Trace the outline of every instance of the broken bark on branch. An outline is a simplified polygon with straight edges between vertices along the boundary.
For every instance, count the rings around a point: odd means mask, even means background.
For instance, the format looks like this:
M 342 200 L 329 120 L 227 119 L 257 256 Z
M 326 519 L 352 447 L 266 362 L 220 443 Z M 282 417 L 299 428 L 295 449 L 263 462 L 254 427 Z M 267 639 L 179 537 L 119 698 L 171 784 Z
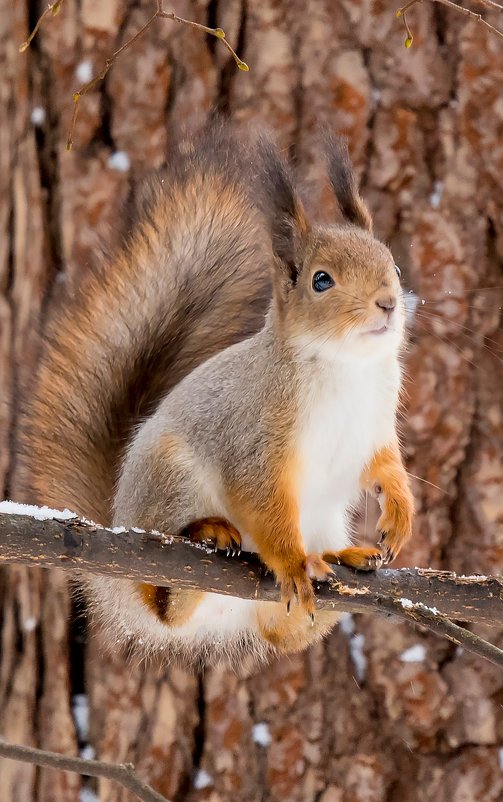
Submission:
M 279 590 L 256 556 L 248 554 L 235 558 L 227 558 L 205 545 L 177 536 L 120 527 L 111 530 L 76 517 L 39 520 L 27 515 L 1 513 L 0 518 L 0 564 L 17 564 L 45 567 L 58 567 L 148 582 L 157 585 L 212 592 L 248 599 L 279 601 Z M 342 566 L 334 566 L 334 577 L 317 588 L 317 608 L 351 612 L 393 614 L 420 624 L 503 667 L 503 651 L 447 619 L 503 627 L 503 578 L 479 576 L 458 576 L 452 572 L 427 569 L 383 569 L 367 573 L 357 572 Z

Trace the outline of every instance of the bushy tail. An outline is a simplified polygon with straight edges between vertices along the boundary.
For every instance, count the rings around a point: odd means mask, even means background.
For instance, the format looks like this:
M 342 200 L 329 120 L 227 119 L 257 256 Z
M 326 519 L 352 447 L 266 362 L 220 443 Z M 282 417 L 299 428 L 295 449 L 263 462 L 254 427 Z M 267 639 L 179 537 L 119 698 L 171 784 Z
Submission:
M 242 154 L 248 146 L 215 123 L 193 143 L 182 142 L 169 159 L 167 169 L 148 182 L 139 201 L 140 212 L 124 245 L 112 260 L 86 276 L 76 296 L 53 323 L 24 418 L 22 448 L 30 479 L 25 500 L 68 508 L 102 523 L 108 523 L 117 468 L 133 427 L 153 410 L 162 396 L 198 364 L 216 352 L 255 332 L 262 325 L 269 297 L 270 244 L 261 219 L 248 195 L 249 170 Z

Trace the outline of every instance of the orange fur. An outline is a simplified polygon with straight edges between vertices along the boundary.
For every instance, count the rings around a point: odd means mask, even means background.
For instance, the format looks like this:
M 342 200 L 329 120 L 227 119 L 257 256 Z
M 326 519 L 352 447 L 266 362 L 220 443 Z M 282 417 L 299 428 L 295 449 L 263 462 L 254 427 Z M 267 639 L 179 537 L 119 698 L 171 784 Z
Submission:
M 287 611 L 286 607 L 273 602 L 261 602 L 258 607 L 258 622 L 261 636 L 278 651 L 282 653 L 289 653 L 301 651 L 314 641 L 326 634 L 338 622 L 339 614 L 332 611 L 324 610 L 317 611 L 313 621 L 305 615 L 305 610 L 299 605 L 294 605 Z
M 281 598 L 289 607 L 295 595 L 303 612 L 313 616 L 315 608 L 315 595 L 311 579 L 323 581 L 333 572 L 330 567 L 318 554 L 306 554 L 299 526 L 299 511 L 294 489 L 294 462 L 288 459 L 285 465 L 271 463 L 268 467 L 276 478 L 270 485 L 265 481 L 256 485 L 257 498 L 239 499 L 235 503 L 235 513 L 241 529 L 250 533 L 256 545 L 262 561 L 274 572 L 281 585 Z
M 377 529 L 380 534 L 379 544 L 383 554 L 383 562 L 388 563 L 395 559 L 406 541 L 410 538 L 412 531 L 412 521 L 414 509 L 413 498 L 407 474 L 403 464 L 398 445 L 392 445 L 383 448 L 374 455 L 370 463 L 363 472 L 361 480 L 362 487 L 378 499 L 382 512 L 377 524 Z
M 172 590 L 168 588 L 155 586 L 148 583 L 140 583 L 138 587 L 139 594 L 145 605 L 162 621 L 171 627 L 181 626 L 187 622 L 204 596 L 202 592 L 179 590 Z
M 235 552 L 241 551 L 241 536 L 235 527 L 224 518 L 213 516 L 193 521 L 186 527 L 182 530 L 181 535 L 200 542 L 210 542 L 215 545 L 215 549 L 225 550 Z
M 332 564 L 345 565 L 352 568 L 365 571 L 378 569 L 382 564 L 383 560 L 382 552 L 379 548 L 367 547 L 349 547 L 337 552 L 323 552 L 323 559 Z

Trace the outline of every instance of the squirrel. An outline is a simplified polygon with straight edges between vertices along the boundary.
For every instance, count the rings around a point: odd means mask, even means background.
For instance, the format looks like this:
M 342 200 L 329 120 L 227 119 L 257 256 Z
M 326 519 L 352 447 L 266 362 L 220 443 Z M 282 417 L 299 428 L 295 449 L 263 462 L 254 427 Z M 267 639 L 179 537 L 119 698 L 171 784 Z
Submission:
M 372 219 L 359 193 L 345 146 L 336 137 L 327 139 L 328 175 L 344 221 L 330 225 L 310 224 L 289 170 L 272 143 L 262 135 L 254 145 L 245 144 L 227 127 L 213 122 L 198 138 L 178 144 L 166 167 L 148 180 L 139 200 L 137 216 L 118 252 L 86 275 L 70 303 L 62 309 L 51 328 L 26 413 L 22 440 L 30 461 L 30 500 L 68 508 L 101 523 L 180 533 L 219 548 L 254 550 L 280 584 L 281 601 L 263 602 L 95 576 L 86 581 L 90 604 L 112 640 L 191 662 L 233 661 L 299 650 L 324 635 L 339 618 L 334 611 L 315 611 L 313 580 L 327 580 L 335 563 L 369 571 L 393 560 L 411 534 L 413 502 L 395 425 L 401 382 L 400 354 L 404 336 L 404 312 L 399 273 L 389 249 L 372 235 Z M 349 515 L 363 489 L 380 502 L 379 541 L 375 547 L 352 546 Z

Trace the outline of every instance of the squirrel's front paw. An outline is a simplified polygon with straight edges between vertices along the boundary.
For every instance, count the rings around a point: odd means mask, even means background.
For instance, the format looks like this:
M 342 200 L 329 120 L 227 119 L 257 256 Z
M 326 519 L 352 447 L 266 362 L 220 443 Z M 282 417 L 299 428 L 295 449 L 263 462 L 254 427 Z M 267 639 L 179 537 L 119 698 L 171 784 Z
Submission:
M 410 538 L 412 531 L 413 504 L 411 494 L 405 491 L 401 496 L 391 496 L 383 492 L 380 500 L 382 512 L 377 524 L 377 529 L 379 536 L 378 544 L 382 552 L 384 564 L 389 563 L 394 560 L 405 543 Z
M 292 599 L 296 596 L 298 603 L 303 610 L 312 617 L 314 616 L 315 604 L 315 594 L 311 580 L 326 581 L 333 572 L 331 566 L 326 562 L 322 558 L 319 554 L 308 554 L 300 567 L 296 570 L 279 576 L 281 584 L 281 594 L 282 600 L 287 606 L 289 611 Z

